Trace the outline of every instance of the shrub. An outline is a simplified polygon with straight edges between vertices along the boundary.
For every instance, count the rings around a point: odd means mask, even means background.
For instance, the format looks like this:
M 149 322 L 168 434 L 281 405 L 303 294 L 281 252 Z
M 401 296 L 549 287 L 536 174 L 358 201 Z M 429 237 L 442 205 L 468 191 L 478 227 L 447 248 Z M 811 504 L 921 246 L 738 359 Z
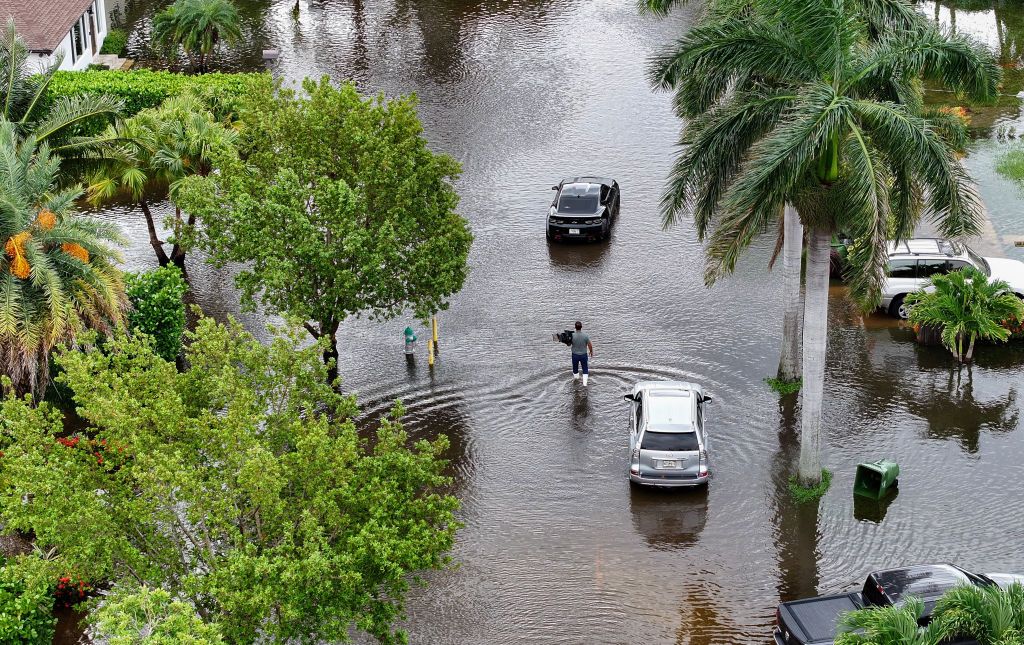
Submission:
M 800 485 L 797 476 L 792 476 L 789 480 L 789 489 L 791 496 L 796 503 L 801 504 L 820 499 L 829 489 L 833 473 L 826 469 L 822 469 L 822 479 L 816 486 L 809 488 Z
M 154 338 L 154 348 L 157 354 L 166 360 L 174 362 L 181 351 L 185 322 L 185 305 L 183 299 L 189 288 L 177 266 L 170 265 L 150 271 L 126 274 L 126 293 L 134 309 L 128 313 L 128 321 L 133 330 L 149 335 Z
M 9 567 L 0 567 L 0 642 L 10 645 L 49 645 L 53 638 L 56 621 L 52 616 L 53 599 L 48 589 L 35 585 L 28 584 L 22 576 Z
M 144 586 L 133 590 L 120 589 L 109 596 L 91 617 L 99 638 L 113 644 L 122 645 L 144 645 L 150 643 L 187 643 L 191 645 L 224 645 L 217 624 L 206 624 L 191 604 L 173 598 L 167 591 L 158 588 L 152 589 Z
M 165 71 L 141 69 L 129 71 L 111 70 L 60 71 L 55 74 L 47 91 L 45 102 L 47 106 L 64 96 L 107 95 L 124 101 L 123 117 L 132 116 L 144 109 L 156 107 L 169 97 L 190 91 L 209 105 L 217 118 L 235 120 L 242 99 L 261 84 L 273 85 L 270 74 L 262 73 L 230 74 L 218 73 L 190 76 Z M 96 135 L 107 125 L 105 120 L 93 119 L 82 124 L 78 135 Z
M 127 31 L 120 29 L 111 29 L 106 36 L 100 50 L 100 54 L 112 54 L 122 56 L 126 53 L 128 36 Z

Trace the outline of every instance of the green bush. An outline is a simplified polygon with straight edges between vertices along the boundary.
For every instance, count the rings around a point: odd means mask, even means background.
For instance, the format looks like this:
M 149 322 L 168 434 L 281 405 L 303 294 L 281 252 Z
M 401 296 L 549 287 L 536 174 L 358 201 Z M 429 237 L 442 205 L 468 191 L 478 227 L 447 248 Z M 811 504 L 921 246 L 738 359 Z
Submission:
M 261 84 L 271 85 L 273 81 L 268 73 L 214 73 L 190 76 L 159 70 L 138 69 L 126 71 L 114 70 L 59 71 L 54 76 L 47 90 L 45 101 L 47 106 L 63 97 L 89 95 L 106 95 L 118 98 L 124 101 L 123 117 L 133 116 L 141 110 L 158 106 L 167 98 L 189 91 L 209 104 L 217 119 L 229 118 L 234 121 L 240 101 Z M 106 120 L 95 119 L 83 124 L 78 135 L 96 135 L 106 126 Z
M 103 44 L 100 50 L 100 54 L 111 54 L 123 56 L 126 52 L 128 36 L 127 32 L 121 29 L 111 29 L 104 39 Z
M 189 289 L 179 269 L 172 265 L 150 271 L 126 274 L 126 293 L 133 307 L 128 316 L 129 324 L 133 330 L 144 333 L 154 338 L 154 349 L 159 356 L 171 362 L 175 361 L 182 348 L 182 341 L 185 325 L 185 305 L 183 299 Z
M 53 599 L 47 588 L 27 584 L 23 577 L 8 567 L 0 567 L 0 641 L 6 645 L 48 645 L 52 642 L 56 620 L 52 615 Z

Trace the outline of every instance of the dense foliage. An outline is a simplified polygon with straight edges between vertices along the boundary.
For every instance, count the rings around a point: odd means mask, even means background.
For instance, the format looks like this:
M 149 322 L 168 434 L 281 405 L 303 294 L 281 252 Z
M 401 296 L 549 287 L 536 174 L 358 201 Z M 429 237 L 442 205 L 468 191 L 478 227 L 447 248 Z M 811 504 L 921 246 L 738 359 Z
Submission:
M 56 620 L 52 615 L 54 601 L 47 586 L 29 583 L 14 567 L 0 566 L 0 641 L 6 645 L 48 645 L 52 642 Z
M 179 48 L 184 50 L 193 68 L 201 73 L 207 71 L 207 59 L 222 42 L 229 47 L 240 38 L 239 19 L 237 10 L 229 0 L 177 0 L 153 18 L 152 37 L 154 47 L 172 60 L 176 58 Z
M 14 391 L 20 394 L 34 392 L 42 396 L 48 382 L 50 352 L 59 343 L 73 344 L 84 327 L 105 331 L 122 320 L 126 302 L 121 274 L 115 265 L 121 258 L 114 248 L 121 240 L 116 226 L 79 216 L 75 204 L 82 191 L 73 188 L 61 190 L 57 185 L 60 174 L 59 163 L 46 144 L 38 146 L 33 138 L 18 140 L 14 125 L 0 119 L 0 237 L 4 245 L 0 257 L 0 375 L 10 377 Z
M 305 327 L 313 337 L 329 339 L 326 361 L 337 357 L 336 334 L 340 322 L 350 315 L 363 313 L 384 320 L 410 308 L 420 318 L 447 307 L 447 297 L 461 289 L 467 273 L 467 257 L 472 237 L 465 220 L 454 211 L 459 200 L 452 183 L 461 168 L 451 157 L 429 151 L 416 112 L 415 96 L 391 100 L 361 97 L 351 82 L 334 88 L 326 77 L 318 83 L 307 79 L 303 85 L 305 97 L 283 88 L 279 93 L 265 87 L 253 95 L 237 144 L 239 159 L 221 157 L 219 172 L 185 184 L 179 202 L 188 213 L 198 213 L 202 223 L 199 240 L 217 263 L 244 262 L 235 279 L 247 307 L 262 303 L 270 313 L 284 313 L 306 321 Z
M 95 637 L 109 645 L 224 645 L 217 624 L 205 624 L 193 606 L 185 602 L 173 599 L 167 591 L 142 586 L 135 589 L 120 588 L 104 599 L 102 604 L 88 619 L 95 629 Z
M 127 71 L 107 71 L 101 70 L 56 72 L 47 89 L 44 103 L 48 105 L 84 96 L 106 96 L 123 102 L 123 116 L 131 116 L 144 109 L 157 107 L 168 98 L 190 92 L 200 98 L 216 112 L 230 112 L 231 109 L 220 111 L 217 106 L 226 104 L 231 107 L 259 86 L 269 86 L 273 83 L 269 74 L 260 73 L 234 74 L 215 73 L 192 76 L 157 70 L 138 69 Z M 90 126 L 93 133 L 103 129 L 101 124 Z
M 127 315 L 131 328 L 135 331 L 150 335 L 154 340 L 154 350 L 159 356 L 168 361 L 174 362 L 181 351 L 185 324 L 185 305 L 183 299 L 189 288 L 180 270 L 173 265 L 143 272 L 125 274 L 126 293 L 132 306 Z
M 982 645 L 1024 645 L 1024 588 L 1018 582 L 1005 589 L 967 585 L 958 586 L 944 594 L 935 605 L 930 622 L 922 629 L 919 622 L 924 610 L 924 603 L 919 598 L 910 598 L 898 607 L 870 608 L 849 612 L 843 616 L 835 645 L 939 645 L 943 643 L 975 641 Z
M 99 53 L 102 54 L 111 54 L 119 56 L 123 56 L 126 52 L 127 46 L 128 35 L 126 31 L 122 29 L 110 29 L 105 37 Z
M 1 478 L 0 517 L 8 530 L 31 532 L 40 551 L 57 553 L 52 561 L 25 560 L 76 572 L 87 580 L 160 588 L 189 605 L 229 643 L 250 643 L 262 637 L 275 642 L 327 642 L 344 640 L 349 629 L 367 631 L 389 644 L 402 638 L 391 625 L 402 614 L 410 573 L 446 566 L 458 523 L 453 519 L 458 500 L 443 492 L 449 484 L 440 455 L 449 444 L 444 436 L 410 446 L 394 415 L 383 419 L 372 445 L 361 440 L 351 419 L 358 413 L 353 397 L 343 397 L 326 383 L 320 345 L 303 346 L 301 330 L 293 330 L 264 347 L 233 322 L 223 325 L 202 318 L 186 349 L 188 369 L 182 373 L 154 353 L 149 337 L 118 333 L 98 349 L 65 352 L 58 359 L 89 433 L 117 461 L 54 441 L 63 431 L 60 415 L 9 396 L 0 409 Z
M 940 328 L 942 341 L 960 363 L 972 361 L 974 347 L 976 339 L 1006 341 L 1012 333 L 1005 322 L 1012 317 L 1024 319 L 1024 303 L 1008 287 L 1004 281 L 996 280 L 990 281 L 986 275 L 974 267 L 967 267 L 945 275 L 935 275 L 930 278 L 933 289 L 908 294 L 906 301 L 910 307 L 909 320 L 916 325 L 927 325 Z

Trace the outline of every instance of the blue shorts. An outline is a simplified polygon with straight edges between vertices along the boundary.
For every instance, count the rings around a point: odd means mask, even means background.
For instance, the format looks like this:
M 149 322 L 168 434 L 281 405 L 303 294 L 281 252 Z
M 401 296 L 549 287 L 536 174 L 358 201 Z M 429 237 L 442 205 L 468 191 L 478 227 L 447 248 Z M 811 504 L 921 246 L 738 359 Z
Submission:
M 572 370 L 574 374 L 578 373 L 578 369 L 582 364 L 582 374 L 588 374 L 588 356 L 586 353 L 582 354 L 578 354 L 572 353 Z

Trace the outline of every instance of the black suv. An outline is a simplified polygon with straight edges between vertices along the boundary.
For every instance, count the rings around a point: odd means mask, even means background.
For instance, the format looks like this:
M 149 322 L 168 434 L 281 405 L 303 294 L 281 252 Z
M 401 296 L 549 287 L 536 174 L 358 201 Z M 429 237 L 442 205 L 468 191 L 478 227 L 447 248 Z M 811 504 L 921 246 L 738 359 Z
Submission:
M 557 192 L 547 215 L 546 235 L 548 240 L 604 240 L 610 233 L 611 225 L 617 217 L 619 210 L 620 198 L 618 185 L 614 180 L 597 177 L 576 177 L 564 179 L 560 184 L 551 188 Z

